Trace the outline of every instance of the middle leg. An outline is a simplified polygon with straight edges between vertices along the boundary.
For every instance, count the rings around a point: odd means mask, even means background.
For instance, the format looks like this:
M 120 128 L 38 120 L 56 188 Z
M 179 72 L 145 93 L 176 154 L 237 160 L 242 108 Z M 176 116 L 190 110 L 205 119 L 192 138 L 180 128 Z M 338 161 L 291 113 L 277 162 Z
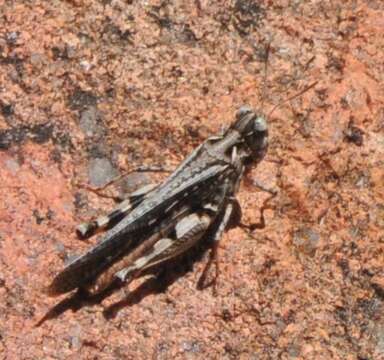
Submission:
M 199 288 L 204 288 L 211 284 L 206 285 L 206 280 L 208 276 L 208 273 L 213 263 L 215 264 L 215 274 L 214 278 L 212 282 L 214 295 L 217 293 L 217 282 L 219 275 L 219 258 L 218 253 L 219 247 L 219 243 L 223 235 L 224 231 L 230 227 L 235 214 L 236 218 L 240 215 L 236 214 L 236 199 L 227 204 L 225 208 L 223 213 L 212 237 L 213 243 L 211 252 L 209 260 L 199 280 L 198 284 Z

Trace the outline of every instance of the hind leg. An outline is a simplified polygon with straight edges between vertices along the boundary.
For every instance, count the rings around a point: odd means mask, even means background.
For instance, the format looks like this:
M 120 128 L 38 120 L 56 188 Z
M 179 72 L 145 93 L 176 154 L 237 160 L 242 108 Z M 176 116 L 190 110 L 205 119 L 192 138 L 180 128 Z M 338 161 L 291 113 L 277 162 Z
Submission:
M 105 229 L 110 227 L 118 222 L 130 212 L 134 208 L 139 205 L 148 194 L 158 186 L 155 184 L 149 184 L 144 186 L 136 191 L 130 194 L 128 198 L 115 207 L 112 211 L 89 222 L 85 222 L 80 224 L 76 227 L 76 231 L 79 237 L 83 238 L 87 238 L 91 236 L 100 229 Z
M 175 225 L 161 229 L 148 238 L 130 253 L 123 257 L 109 268 L 106 272 L 102 273 L 87 289 L 88 293 L 93 294 L 99 293 L 109 286 L 117 278 L 121 281 L 128 283 L 132 280 L 137 277 L 145 270 L 168 260 L 176 257 L 196 244 L 203 236 L 211 223 L 212 219 L 207 213 L 194 213 L 181 218 Z

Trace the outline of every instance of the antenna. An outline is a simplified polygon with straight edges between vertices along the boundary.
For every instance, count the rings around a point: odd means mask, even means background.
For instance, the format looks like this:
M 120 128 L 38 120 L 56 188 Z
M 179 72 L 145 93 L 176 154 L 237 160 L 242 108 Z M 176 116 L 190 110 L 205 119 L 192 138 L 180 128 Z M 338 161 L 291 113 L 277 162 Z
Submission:
M 267 86 L 268 74 L 268 63 L 271 46 L 271 42 L 269 41 L 266 47 L 265 52 L 264 74 L 263 78 L 261 102 L 261 109 L 263 108 L 265 100 L 265 95 Z
M 317 85 L 318 81 L 315 81 L 315 82 L 306 87 L 301 91 L 300 92 L 295 94 L 290 97 L 289 97 L 280 103 L 274 106 L 271 111 L 267 114 L 266 118 L 268 119 L 276 109 L 280 107 L 284 104 L 294 99 L 295 98 L 300 96 L 312 88 L 316 85 Z

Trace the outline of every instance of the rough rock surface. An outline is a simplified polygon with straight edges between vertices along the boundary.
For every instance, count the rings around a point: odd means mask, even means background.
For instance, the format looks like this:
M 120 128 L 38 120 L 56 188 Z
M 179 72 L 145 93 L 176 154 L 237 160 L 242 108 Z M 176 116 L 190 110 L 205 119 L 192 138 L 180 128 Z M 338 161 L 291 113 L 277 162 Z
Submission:
M 240 0 L 151 1 L 90 0 L 17 2 L 0 0 L 0 358 L 14 359 L 384 359 L 384 131 L 383 2 L 379 0 L 319 1 L 262 1 Z M 264 162 L 250 172 L 239 193 L 245 223 L 257 222 L 260 206 L 269 194 L 258 192 L 252 182 L 279 190 L 266 213 L 266 228 L 254 231 L 252 236 L 237 228 L 224 235 L 220 253 L 221 271 L 217 297 L 210 287 L 199 291 L 196 286 L 207 261 L 207 254 L 193 263 L 188 258 L 170 267 L 157 281 L 143 278 L 130 285 L 131 295 L 118 291 L 96 303 L 72 303 L 46 296 L 41 290 L 69 258 L 84 251 L 90 244 L 76 239 L 74 225 L 111 208 L 112 202 L 85 190 L 80 184 L 90 183 L 89 170 L 98 158 L 122 172 L 143 164 L 174 166 L 209 135 L 232 122 L 234 111 L 244 102 L 265 112 L 317 80 L 316 87 L 278 108 L 270 117 L 270 150 Z M 40 319 L 59 304 L 59 310 L 36 327 Z

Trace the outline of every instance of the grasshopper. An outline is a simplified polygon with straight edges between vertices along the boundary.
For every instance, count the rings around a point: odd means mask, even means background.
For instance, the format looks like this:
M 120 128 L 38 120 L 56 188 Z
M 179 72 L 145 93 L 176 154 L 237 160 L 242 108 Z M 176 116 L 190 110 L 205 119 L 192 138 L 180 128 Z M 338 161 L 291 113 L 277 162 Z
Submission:
M 268 143 L 268 127 L 266 119 L 261 113 L 254 112 L 249 106 L 243 106 L 236 112 L 235 121 L 221 134 L 209 138 L 192 152 L 164 182 L 158 185 L 147 185 L 135 192 L 108 214 L 88 223 L 83 223 L 77 227 L 78 233 L 84 237 L 91 236 L 98 229 L 114 224 L 104 235 L 101 242 L 67 265 L 53 280 L 46 292 L 53 296 L 65 293 L 77 288 L 84 289 L 90 295 L 98 294 L 107 288 L 116 280 L 128 283 L 146 270 L 181 255 L 198 243 L 207 233 L 212 234 L 213 244 L 212 255 L 216 262 L 216 276 L 218 271 L 217 252 L 218 243 L 225 230 L 238 224 L 241 218 L 241 209 L 235 197 L 246 168 L 260 162 L 266 154 Z

